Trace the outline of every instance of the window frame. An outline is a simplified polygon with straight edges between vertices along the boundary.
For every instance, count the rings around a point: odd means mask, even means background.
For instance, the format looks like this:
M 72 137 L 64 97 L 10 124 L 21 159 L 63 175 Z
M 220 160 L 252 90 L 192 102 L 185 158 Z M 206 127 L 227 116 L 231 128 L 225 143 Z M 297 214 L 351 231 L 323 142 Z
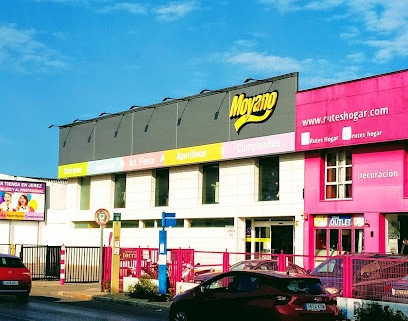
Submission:
M 258 187 L 258 201 L 278 201 L 280 198 L 280 160 L 279 156 L 269 156 L 267 157 L 262 157 L 258 159 L 258 180 L 259 178 Z
M 219 204 L 219 186 L 220 168 L 219 163 L 210 163 L 208 164 L 203 164 L 201 168 L 202 174 L 202 204 Z
M 116 173 L 113 178 L 114 186 L 114 208 L 126 208 L 126 184 L 127 178 L 126 173 Z M 118 193 L 122 193 L 122 199 L 120 199 Z M 124 179 L 124 183 L 122 186 L 121 180 Z
M 169 198 L 169 175 L 170 173 L 168 168 L 160 168 L 162 169 L 157 169 L 154 171 L 155 185 L 155 198 L 154 203 L 156 208 L 157 207 L 168 206 Z M 163 175 L 161 174 L 163 173 L 167 173 L 167 175 Z M 165 176 L 166 176 L 167 180 L 166 182 Z M 165 182 L 162 184 L 163 180 Z M 164 184 L 165 186 L 162 185 Z
M 90 208 L 91 181 L 91 177 L 87 176 L 83 176 L 85 177 L 80 177 L 79 181 L 80 189 L 80 202 L 79 207 L 80 205 L 80 210 L 89 210 Z
M 339 200 L 352 199 L 352 152 L 349 150 L 338 150 L 334 151 L 326 152 L 324 158 L 325 170 L 325 174 L 324 194 L 325 200 Z

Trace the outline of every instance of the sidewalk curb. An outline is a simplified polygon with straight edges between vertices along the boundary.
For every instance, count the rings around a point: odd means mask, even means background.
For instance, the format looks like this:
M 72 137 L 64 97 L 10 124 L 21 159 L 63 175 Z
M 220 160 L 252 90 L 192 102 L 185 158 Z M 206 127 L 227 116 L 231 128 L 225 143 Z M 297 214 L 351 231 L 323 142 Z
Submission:
M 117 304 L 128 305 L 137 307 L 150 309 L 158 311 L 169 311 L 169 304 L 162 303 L 162 304 L 154 302 L 145 301 L 129 298 L 130 299 L 124 298 L 119 298 L 108 295 L 102 295 L 98 296 L 93 296 L 92 300 L 97 301 Z
M 58 291 L 57 294 L 58 296 L 74 298 L 74 299 L 87 300 L 87 301 L 94 300 L 92 299 L 97 296 L 90 294 L 75 293 L 66 291 Z

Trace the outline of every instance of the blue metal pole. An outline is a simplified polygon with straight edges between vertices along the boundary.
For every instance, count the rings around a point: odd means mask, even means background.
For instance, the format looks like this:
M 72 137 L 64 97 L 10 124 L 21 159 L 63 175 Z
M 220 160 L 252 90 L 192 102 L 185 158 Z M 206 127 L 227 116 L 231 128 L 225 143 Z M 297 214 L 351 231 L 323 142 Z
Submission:
M 167 292 L 167 232 L 163 227 L 163 229 L 159 231 L 159 248 L 158 269 L 158 281 L 159 285 L 158 290 L 159 294 L 166 294 Z

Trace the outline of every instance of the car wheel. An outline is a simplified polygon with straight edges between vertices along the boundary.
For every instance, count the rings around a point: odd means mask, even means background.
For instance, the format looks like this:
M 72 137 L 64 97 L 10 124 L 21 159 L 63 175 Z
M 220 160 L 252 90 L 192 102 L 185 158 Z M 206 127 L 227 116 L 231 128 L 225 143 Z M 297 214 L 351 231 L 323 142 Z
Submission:
M 175 311 L 173 315 L 173 319 L 172 317 L 171 321 L 188 321 L 190 320 L 187 315 L 184 311 Z
M 28 300 L 29 294 L 30 293 L 24 292 L 26 293 L 21 293 L 17 294 L 17 301 L 20 302 L 26 302 Z

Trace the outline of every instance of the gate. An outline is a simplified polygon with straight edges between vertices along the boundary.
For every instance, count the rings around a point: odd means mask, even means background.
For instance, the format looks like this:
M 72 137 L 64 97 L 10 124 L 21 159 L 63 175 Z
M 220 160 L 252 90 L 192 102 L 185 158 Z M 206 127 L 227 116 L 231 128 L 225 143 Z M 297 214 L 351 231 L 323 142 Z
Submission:
M 21 245 L 20 251 L 19 255 L 23 262 L 31 272 L 32 280 L 59 280 L 60 276 L 61 246 L 33 245 Z M 65 246 L 65 282 L 68 283 L 76 283 L 99 282 L 99 247 L 85 247 Z
M 41 246 L 33 245 L 35 246 L 22 245 L 20 251 L 20 257 L 31 273 L 33 280 L 59 280 L 60 262 L 60 246 L 46 246 L 48 245 Z
M 65 246 L 66 253 L 65 264 L 65 283 L 80 283 L 95 282 L 99 282 L 99 264 L 100 256 L 99 258 L 100 248 L 98 247 L 83 247 Z

